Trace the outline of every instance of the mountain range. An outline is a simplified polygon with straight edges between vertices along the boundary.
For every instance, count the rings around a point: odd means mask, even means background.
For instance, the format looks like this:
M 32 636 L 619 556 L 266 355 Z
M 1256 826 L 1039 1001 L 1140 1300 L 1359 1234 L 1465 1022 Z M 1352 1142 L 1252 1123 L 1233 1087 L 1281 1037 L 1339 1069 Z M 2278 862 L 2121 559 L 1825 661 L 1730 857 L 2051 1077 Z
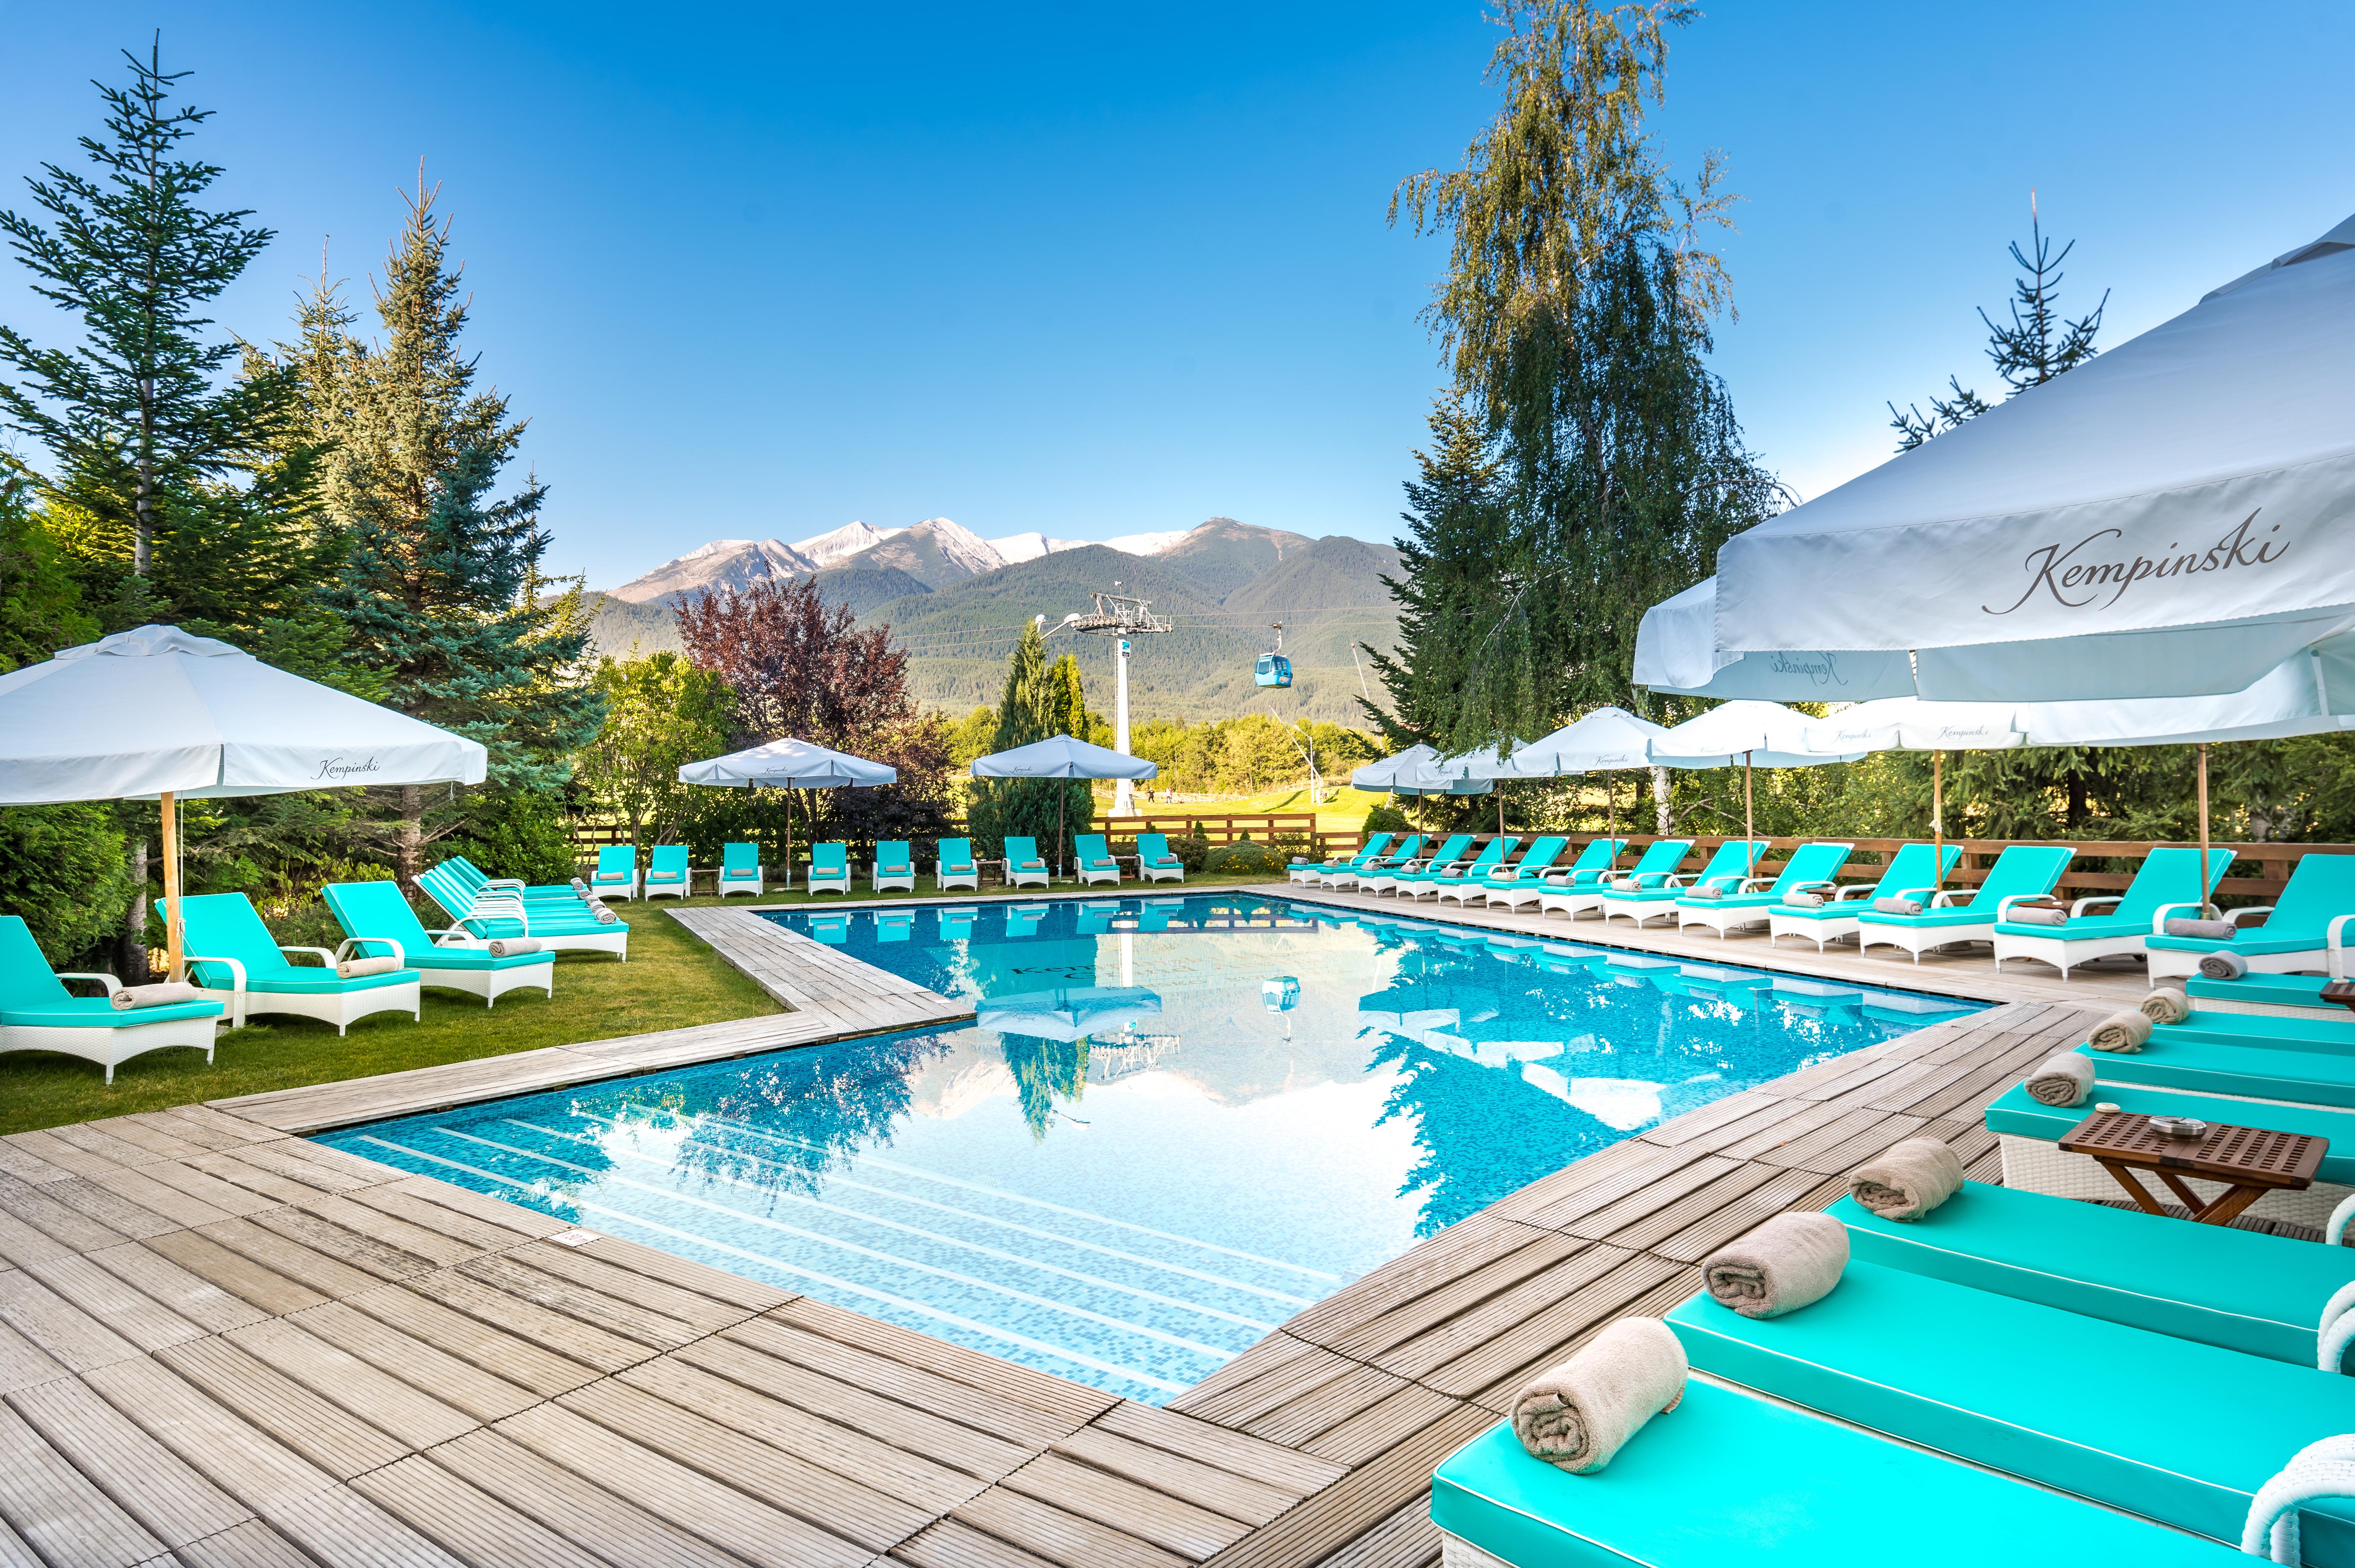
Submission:
M 1043 613 L 1051 631 L 1068 613 L 1091 612 L 1098 592 L 1144 598 L 1172 630 L 1132 639 L 1131 718 L 1222 718 L 1251 710 L 1362 725 L 1358 698 L 1374 688 L 1356 644 L 1389 650 L 1396 635 L 1397 612 L 1380 579 L 1401 570 L 1395 549 L 1335 535 L 1319 539 L 1220 517 L 1189 529 L 1132 535 L 1099 543 L 1053 539 L 1033 532 L 985 540 L 946 517 L 889 529 L 857 522 L 803 541 L 716 539 L 607 592 L 589 595 L 595 649 L 618 656 L 680 647 L 674 611 L 723 587 L 741 591 L 760 581 L 813 576 L 827 602 L 848 606 L 863 626 L 888 625 L 910 654 L 911 686 L 922 702 L 954 714 L 998 699 L 1009 652 L 1024 622 Z M 1114 703 L 1111 639 L 1060 631 L 1050 635 L 1050 649 L 1079 656 L 1092 708 L 1110 717 Z M 1278 620 L 1295 678 L 1291 688 L 1257 688 L 1252 675 L 1256 656 L 1273 646 Z

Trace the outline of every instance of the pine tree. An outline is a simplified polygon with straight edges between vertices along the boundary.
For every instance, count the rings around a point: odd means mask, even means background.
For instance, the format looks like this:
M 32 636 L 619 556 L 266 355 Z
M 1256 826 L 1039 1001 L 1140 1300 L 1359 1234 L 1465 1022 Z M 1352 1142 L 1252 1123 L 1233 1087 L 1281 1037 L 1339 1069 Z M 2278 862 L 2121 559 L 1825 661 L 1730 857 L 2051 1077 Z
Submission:
M 340 569 L 323 600 L 348 629 L 357 656 L 381 671 L 388 705 L 484 742 L 490 753 L 488 783 L 496 789 L 545 793 L 569 781 L 570 757 L 597 733 L 603 702 L 579 667 L 588 638 L 577 591 L 556 594 L 538 567 L 550 539 L 538 523 L 547 489 L 531 477 L 506 496 L 494 494 L 524 434 L 502 394 L 474 389 L 476 364 L 460 347 L 469 306 L 460 296 L 462 269 L 448 263 L 449 223 L 437 219 L 421 175 L 404 229 L 393 243 L 376 306 L 386 337 L 377 346 L 348 336 L 331 293 L 305 308 L 305 346 L 293 357 L 305 383 L 310 443 L 333 445 L 323 493 L 342 536 Z M 423 790 L 408 785 L 395 791 L 391 833 L 398 872 L 406 880 L 419 874 L 424 846 L 459 826 L 447 806 L 430 820 Z
M 206 341 L 204 311 L 275 238 L 271 230 L 247 225 L 250 211 L 207 211 L 197 203 L 223 170 L 176 154 L 212 112 L 165 103 L 186 72 L 163 73 L 158 41 L 146 63 L 125 52 L 132 74 L 127 87 L 95 83 L 106 105 L 106 139 L 80 137 L 80 144 L 99 171 L 95 178 L 48 163 L 27 184 L 54 227 L 16 211 L 0 211 L 0 231 L 34 279 L 35 292 L 81 318 L 84 340 L 76 347 L 41 348 L 13 327 L 0 326 L 0 359 L 27 379 L 21 387 L 0 379 L 0 406 L 11 425 L 42 442 L 57 463 L 53 484 L 73 476 L 101 521 L 124 525 L 130 571 L 138 580 L 150 576 L 159 535 L 171 524 L 172 496 L 249 469 L 282 413 L 289 390 L 282 377 L 266 373 L 216 384 L 240 350 L 232 340 Z
M 1645 610 L 1708 574 L 1719 544 L 1777 509 L 1785 492 L 1744 448 L 1723 384 L 1706 368 L 1710 321 L 1731 303 L 1723 264 L 1700 243 L 1703 229 L 1727 222 L 1720 158 L 1709 155 L 1689 190 L 1668 176 L 1644 131 L 1645 104 L 1662 100 L 1668 28 L 1698 15 L 1688 5 L 1598 7 L 1583 0 L 1518 0 L 1502 14 L 1509 31 L 1491 63 L 1506 104 L 1454 173 L 1424 172 L 1401 185 L 1391 215 L 1452 236 L 1451 266 L 1426 315 L 1452 358 L 1455 390 L 1496 450 L 1498 517 L 1449 557 L 1455 574 L 1488 573 L 1488 598 L 1424 625 L 1432 663 L 1421 727 L 1457 749 L 1536 733 L 1604 702 L 1636 705 L 1630 673 L 1636 626 Z
M 2014 240 L 2009 252 L 2020 272 L 2015 281 L 2008 324 L 1997 324 L 1982 307 L 1978 313 L 1989 334 L 1987 355 L 2012 396 L 2052 379 L 2097 355 L 2094 343 L 2106 305 L 2107 290 L 2093 312 L 2072 322 L 2059 313 L 2060 266 L 2073 249 L 2073 240 L 2053 254 L 2051 240 L 2043 236 L 2031 192 L 2031 240 L 2028 253 Z M 1952 399 L 1933 398 L 1927 417 L 1914 404 L 1901 412 L 1891 403 L 1891 428 L 1901 434 L 1897 451 L 1909 451 L 1994 407 L 1961 383 L 1956 376 L 1949 378 Z
M 1009 660 L 991 752 L 1005 752 L 1060 734 L 1084 733 L 1085 718 L 1075 662 L 1067 656 L 1050 667 L 1038 622 L 1026 623 Z M 1093 818 L 1092 793 L 1085 780 L 975 779 L 969 787 L 968 827 L 988 853 L 1000 853 L 1007 834 L 1038 837 L 1050 860 L 1060 859 L 1067 849 L 1056 848 L 1059 821 L 1066 834 L 1086 831 Z

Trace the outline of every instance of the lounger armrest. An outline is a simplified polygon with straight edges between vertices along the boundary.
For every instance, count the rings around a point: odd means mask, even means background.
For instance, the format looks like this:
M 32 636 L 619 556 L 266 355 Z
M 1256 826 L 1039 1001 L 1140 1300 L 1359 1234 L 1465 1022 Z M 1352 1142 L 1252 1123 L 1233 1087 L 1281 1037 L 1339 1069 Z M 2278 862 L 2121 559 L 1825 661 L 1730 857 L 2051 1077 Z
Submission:
M 1976 895 L 1976 890 L 1961 889 L 1938 890 L 1932 898 L 1929 907 L 1934 909 L 1952 907 L 1955 900 L 1967 901 Z M 1999 901 L 1998 919 L 2002 904 L 2009 901 Z
M 1830 880 L 1817 880 L 1798 883 L 1792 886 L 1789 891 L 1818 891 L 1835 890 L 1839 885 Z M 1764 881 L 1764 879 L 1753 879 L 1756 881 Z
M 223 965 L 229 969 L 231 983 L 229 988 L 234 993 L 241 993 L 246 990 L 248 982 L 247 971 L 241 961 L 234 958 L 191 955 L 184 955 L 184 964 L 191 969 L 197 964 L 215 964 Z
M 1901 890 L 1886 896 L 1921 900 L 1936 893 L 1942 893 L 1949 890 L 1934 889 L 1927 886 Z
M 2329 979 L 2335 981 L 2346 979 L 2343 941 L 2343 930 L 2354 914 L 2342 914 L 2332 919 L 2326 930 L 2327 969 Z
M 310 946 L 279 944 L 279 951 L 288 955 L 307 954 L 316 955 L 324 967 L 333 968 L 338 960 L 338 955 L 324 948 Z
M 439 939 L 446 937 L 455 937 L 461 939 L 457 945 L 469 945 L 482 939 L 461 927 L 427 929 L 426 933 L 436 946 L 449 945 Z
M 520 891 L 526 890 L 527 884 L 519 879 L 505 878 L 485 878 L 483 884 L 486 888 L 511 889 Z
M 112 975 L 92 972 L 55 972 L 58 980 L 94 980 L 101 983 L 105 988 L 105 995 L 110 998 L 123 987 L 118 978 Z
M 1757 891 L 1773 886 L 1778 879 L 1764 877 L 1748 877 L 1741 880 L 1738 886 L 1733 890 L 1737 894 L 1744 894 Z
M 1872 896 L 1876 885 L 1859 882 L 1847 885 L 1823 884 L 1836 888 L 1834 901 L 1848 901 Z
M 2070 908 L 2069 918 L 2073 920 L 2080 918 L 2097 906 L 2115 905 L 2124 902 L 2124 894 L 2086 897 L 2073 901 Z
M 2224 918 L 2236 926 L 2240 925 L 2246 919 L 2257 916 L 2270 916 L 2275 911 L 2275 906 L 2250 906 L 2226 912 Z
M 405 964 L 405 951 L 397 940 L 387 937 L 352 937 L 345 940 L 335 951 L 331 963 L 340 964 L 356 950 L 360 950 L 360 956 L 375 956 L 363 951 L 369 944 L 390 948 L 390 955 L 398 964 Z

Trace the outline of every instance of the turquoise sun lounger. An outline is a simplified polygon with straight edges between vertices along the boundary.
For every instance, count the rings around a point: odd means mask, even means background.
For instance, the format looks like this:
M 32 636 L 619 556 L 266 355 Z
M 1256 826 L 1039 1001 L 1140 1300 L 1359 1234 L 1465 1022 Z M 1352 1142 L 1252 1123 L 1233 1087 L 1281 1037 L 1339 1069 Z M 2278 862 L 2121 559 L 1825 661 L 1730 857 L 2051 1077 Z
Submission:
M 2264 923 L 2226 942 L 2154 933 L 2146 942 L 2153 981 L 2197 974 L 2200 958 L 2227 948 L 2242 956 L 2251 970 L 2267 972 L 2327 971 L 2335 976 L 2344 975 L 2341 932 L 2344 923 L 2355 916 L 2355 855 L 2308 854 L 2300 859 L 2275 905 L 2230 911 L 2224 917 L 2238 925 L 2264 914 Z
M 648 901 L 659 897 L 686 898 L 690 891 L 689 849 L 686 845 L 657 845 L 651 849 L 650 865 L 642 881 L 642 896 Z
M 602 923 L 586 901 L 529 901 L 493 887 L 470 892 L 446 867 L 437 865 L 420 877 L 419 885 L 456 925 L 483 940 L 503 936 L 529 936 L 551 950 L 607 952 L 626 962 L 629 927 L 619 920 Z
M 720 897 L 741 892 L 758 897 L 764 892 L 764 869 L 761 861 L 759 845 L 749 842 L 730 842 L 723 845 L 722 860 L 718 876 L 717 891 Z
M 1446 1568 L 1728 1568 L 1754 1563 L 1826 1568 L 1902 1563 L 1903 1568 L 1993 1568 L 2008 1564 L 2131 1564 L 2137 1568 L 2244 1568 L 2251 1562 L 2232 1548 L 2032 1488 L 1731 1388 L 1692 1380 L 1675 1411 L 1652 1418 L 1599 1473 L 1573 1476 L 1528 1455 L 1507 1423 L 1490 1428 L 1444 1460 L 1433 1477 L 1431 1520 L 1444 1534 Z
M 1861 1261 L 1851 1261 L 1835 1290 L 1812 1305 L 1776 1318 L 1749 1319 L 1700 1295 L 1667 1315 L 1696 1370 L 1859 1425 L 2212 1539 L 2236 1541 L 2257 1489 L 2307 1443 L 2355 1430 L 2355 1381 Z M 2355 1568 L 2355 1499 L 2311 1502 L 2302 1512 L 2307 1562 L 2328 1568 Z
M 1431 869 L 1456 864 L 1465 857 L 1474 837 L 1472 834 L 1456 834 L 1449 837 L 1433 852 L 1420 860 L 1410 859 L 1401 862 L 1390 862 L 1368 867 L 1359 873 L 1357 884 L 1360 891 L 1375 894 L 1389 892 L 1396 897 L 1401 880 Z
M 1692 840 L 1660 839 L 1646 848 L 1633 867 L 1625 871 L 1604 870 L 1600 875 L 1582 880 L 1581 874 L 1574 874 L 1557 888 L 1550 887 L 1538 898 L 1540 914 L 1561 912 L 1574 918 L 1589 910 L 1601 911 L 1604 899 L 1616 889 L 1650 889 L 1665 887 L 1691 848 Z
M 1141 880 L 1149 881 L 1172 880 L 1182 883 L 1186 878 L 1181 859 L 1169 850 L 1167 835 L 1162 833 L 1139 833 L 1136 839 Z
M 303 1016 L 333 1024 L 341 1036 L 352 1022 L 378 1012 L 404 1010 L 420 1017 L 421 973 L 410 967 L 346 978 L 337 976 L 336 965 L 342 959 L 392 955 L 382 949 L 370 953 L 368 938 L 348 938 L 335 950 L 278 944 L 243 892 L 184 897 L 181 902 L 188 978 L 212 999 L 228 1005 L 232 1023 L 240 1028 L 252 1014 Z M 289 952 L 316 955 L 320 966 L 297 966 L 287 960 Z
M 1722 887 L 1730 897 L 1739 891 L 1770 846 L 1767 840 L 1728 840 L 1720 846 L 1701 872 L 1695 876 L 1668 875 L 1650 886 L 1624 881 L 1606 886 L 1600 906 L 1605 922 L 1615 916 L 1626 916 L 1641 927 L 1656 917 L 1676 918 L 1678 902 L 1693 887 L 1710 886 Z
M 1438 896 L 1445 888 L 1457 887 L 1477 880 L 1503 860 L 1520 842 L 1518 837 L 1502 835 L 1491 837 L 1474 859 L 1451 866 L 1435 865 L 1423 870 L 1401 876 L 1395 886 L 1396 894 L 1418 900 L 1427 892 Z
M 1920 914 L 1897 914 L 1868 908 L 1858 914 L 1860 950 L 1878 944 L 1897 945 L 1909 951 L 1917 964 L 1923 952 L 1958 943 L 1992 939 L 1994 927 L 2012 902 L 2048 895 L 2076 854 L 2072 847 L 2014 845 L 2004 849 L 1977 890 L 1956 889 L 1933 892 L 1926 887 L 1904 891 L 1907 897 L 1928 898 L 1929 906 Z
M 634 845 L 612 845 L 600 848 L 596 868 L 588 880 L 590 891 L 600 897 L 628 899 L 636 897 L 638 890 L 638 874 L 636 865 L 636 850 Z
M 2333 982 L 2330 976 L 2271 973 L 2254 970 L 2237 979 L 2211 980 L 2195 975 L 2179 981 L 2188 997 L 2201 1012 L 2247 1014 L 2309 1020 L 2318 1017 L 2355 1018 L 2355 1013 L 2320 997 L 2321 988 Z
M 1330 888 L 1363 887 L 1363 879 L 1384 871 L 1412 869 L 1420 858 L 1425 839 L 1423 834 L 1413 833 L 1398 839 L 1379 856 L 1352 862 L 1326 872 L 1316 880 L 1318 885 Z
M 1817 842 L 1796 847 L 1779 875 L 1772 879 L 1750 877 L 1721 898 L 1710 899 L 1687 895 L 1673 901 L 1678 930 L 1695 924 L 1717 931 L 1722 939 L 1732 929 L 1767 924 L 1773 910 L 1795 891 L 1832 892 L 1837 887 L 1835 878 L 1855 848 L 1852 843 Z
M 1118 862 L 1109 850 L 1107 836 L 1100 834 L 1074 835 L 1073 843 L 1076 871 L 1082 885 L 1107 882 L 1117 885 L 1121 879 Z
M 1391 832 L 1380 832 L 1369 837 L 1355 855 L 1319 862 L 1295 860 L 1287 866 L 1288 881 L 1316 883 L 1328 874 L 1346 869 L 1353 869 L 1386 857 L 1388 845 L 1397 837 Z
M 835 841 L 812 845 L 812 859 L 805 884 L 805 891 L 812 895 L 827 890 L 847 895 L 851 891 L 852 875 L 847 856 L 847 846 L 846 842 Z
M 1950 873 L 1961 852 L 1959 846 L 1945 845 L 1934 873 L 1932 869 L 1934 846 L 1927 843 L 1907 843 L 1883 866 L 1881 877 L 1873 883 L 1852 883 L 1838 887 L 1821 906 L 1779 903 L 1768 910 L 1770 943 L 1779 942 L 1783 935 L 1796 934 L 1817 942 L 1820 953 L 1831 942 L 1855 935 L 1859 930 L 1859 917 L 1874 898 L 1894 896 L 1904 891 L 1923 889 Z
M 1035 837 L 1008 836 L 1004 840 L 1005 855 L 1004 867 L 1007 884 L 1017 887 L 1027 884 L 1050 886 L 1049 869 L 1038 848 Z
M 980 869 L 972 854 L 971 842 L 968 838 L 939 839 L 937 846 L 936 874 L 936 891 L 944 891 L 960 885 L 978 891 Z
M 1476 898 L 1487 901 L 1501 891 L 1527 891 L 1533 896 L 1542 889 L 1541 879 L 1567 844 L 1567 837 L 1541 837 L 1533 841 L 1517 862 L 1494 864 L 1478 878 L 1457 885 L 1443 885 L 1438 895 L 1442 901 L 1453 896 L 1460 903 L 1468 903 Z
M 2197 914 L 2202 901 L 2187 897 L 2197 875 L 2200 850 L 2171 847 L 2154 849 L 2145 859 L 2125 894 L 2079 899 L 2072 904 L 2067 923 L 2051 926 L 1998 919 L 1992 931 L 1995 963 L 1998 974 L 2007 959 L 2035 959 L 2055 966 L 2066 981 L 2071 967 L 2096 958 L 2145 953 L 2146 939 L 2160 929 L 2170 913 Z M 2231 850 L 2211 850 L 2205 889 L 2211 891 L 2232 862 Z
M 1845 1196 L 1826 1211 L 1849 1227 L 1852 1256 L 1858 1260 L 2301 1367 L 2316 1367 L 2326 1309 L 2355 1274 L 2341 1250 L 2229 1226 L 2198 1224 L 1995 1185 L 1968 1181 L 1953 1198 L 1914 1221 L 1885 1221 Z
M 406 967 L 417 971 L 423 987 L 455 990 L 483 998 L 489 1008 L 499 995 L 517 988 L 538 987 L 552 997 L 554 951 L 496 955 L 464 928 L 453 927 L 431 932 L 424 928 L 396 883 L 389 881 L 326 885 L 322 891 L 324 901 L 347 936 L 366 942 L 369 955 L 398 956 Z
M 1516 910 L 1528 903 L 1540 903 L 1548 895 L 1572 889 L 1594 887 L 1612 871 L 1616 857 L 1625 848 L 1625 840 L 1599 837 L 1589 841 L 1569 869 L 1550 869 L 1532 878 L 1518 878 L 1489 886 L 1486 891 L 1488 907 Z
M 911 845 L 906 841 L 880 841 L 876 846 L 876 859 L 870 869 L 870 883 L 872 891 L 879 892 L 894 887 L 913 892 L 916 885 L 916 874 L 911 855 Z
M 2355 1054 L 2338 1043 L 2296 1035 L 2220 1043 L 2207 1031 L 2182 1032 L 2158 1028 L 2142 1051 L 2128 1053 L 2102 1052 L 2082 1045 L 2078 1051 L 2094 1063 L 2099 1083 L 2135 1084 L 2199 1093 L 2282 1101 L 2300 1104 L 2355 1109 Z
M 216 1022 L 226 1011 L 223 1002 L 209 999 L 118 1010 L 111 998 L 123 988 L 114 976 L 90 972 L 53 972 L 23 919 L 0 914 L 0 1051 L 47 1051 L 80 1057 L 102 1066 L 105 1083 L 112 1084 L 115 1065 L 153 1050 L 177 1048 L 202 1050 L 209 1062 L 214 1060 Z M 96 981 L 105 986 L 105 997 L 76 997 L 61 983 L 67 979 Z

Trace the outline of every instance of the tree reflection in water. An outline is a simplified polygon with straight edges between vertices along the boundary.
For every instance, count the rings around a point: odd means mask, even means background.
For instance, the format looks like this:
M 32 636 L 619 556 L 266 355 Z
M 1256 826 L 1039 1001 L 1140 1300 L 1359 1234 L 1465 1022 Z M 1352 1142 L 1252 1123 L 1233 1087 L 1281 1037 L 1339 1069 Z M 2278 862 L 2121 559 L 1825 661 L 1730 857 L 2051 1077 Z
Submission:
M 1054 1114 L 1057 1098 L 1074 1103 L 1082 1097 L 1086 1084 L 1090 1042 L 1085 1037 L 1072 1043 L 1003 1033 L 998 1038 L 1001 1052 L 1018 1087 L 1023 1115 L 1035 1141 L 1044 1141 Z
M 893 1123 L 910 1110 L 913 1078 L 924 1064 L 953 1048 L 938 1035 L 917 1034 L 783 1051 L 733 1072 L 698 1074 L 661 1083 L 628 1086 L 603 1108 L 620 1129 L 687 1127 L 688 1135 L 677 1149 L 677 1168 L 706 1178 L 815 1196 L 826 1174 L 862 1152 L 890 1144 Z

